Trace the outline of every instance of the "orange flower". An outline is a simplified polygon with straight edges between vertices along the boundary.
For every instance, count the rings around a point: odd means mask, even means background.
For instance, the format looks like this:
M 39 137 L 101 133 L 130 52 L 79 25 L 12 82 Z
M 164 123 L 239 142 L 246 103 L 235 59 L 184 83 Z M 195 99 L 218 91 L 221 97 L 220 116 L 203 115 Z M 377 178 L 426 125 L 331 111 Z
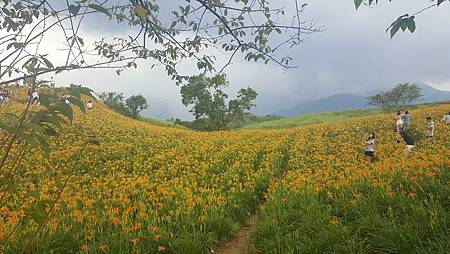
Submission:
M 165 246 L 160 245 L 159 247 L 158 245 L 158 252 L 164 252 L 166 250 Z
M 80 247 L 81 251 L 87 251 L 89 249 L 89 245 L 86 243 L 81 246 Z
M 336 216 L 333 216 L 329 223 L 334 225 L 338 224 L 339 221 L 338 220 Z
M 106 245 L 100 245 L 99 248 L 102 252 L 106 253 L 108 249 L 108 246 Z
M 139 241 L 139 239 L 135 238 L 131 239 L 130 238 L 130 242 L 132 242 L 135 247 Z

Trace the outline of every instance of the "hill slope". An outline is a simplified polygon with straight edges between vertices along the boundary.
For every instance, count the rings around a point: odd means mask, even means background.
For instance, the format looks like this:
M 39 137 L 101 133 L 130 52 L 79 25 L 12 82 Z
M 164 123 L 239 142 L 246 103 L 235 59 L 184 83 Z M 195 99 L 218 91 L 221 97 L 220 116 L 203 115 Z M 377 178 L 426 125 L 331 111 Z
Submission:
M 331 111 L 338 111 L 346 109 L 362 109 L 373 108 L 373 106 L 367 104 L 367 96 L 356 95 L 346 94 L 338 94 L 330 97 L 311 101 L 307 102 L 301 103 L 293 107 L 280 111 L 275 114 L 286 116 L 294 116 L 303 114 L 308 113 L 315 113 Z M 425 84 L 418 84 L 418 86 L 421 90 L 423 97 L 416 103 L 430 103 L 446 101 L 450 100 L 450 91 L 441 91 L 434 88 Z
M 291 128 L 314 124 L 325 123 L 330 123 L 338 121 L 347 120 L 354 118 L 363 117 L 381 113 L 382 111 L 378 109 L 370 109 L 366 110 L 358 109 L 350 109 L 352 110 L 347 110 L 335 112 L 329 112 L 317 113 L 305 114 L 293 117 L 280 119 L 281 120 L 267 121 L 256 124 L 253 124 L 245 126 L 241 129 L 278 129 Z
M 1 247 L 0 252 L 17 253 L 24 249 L 34 253 L 76 253 L 80 252 L 101 253 L 209 253 L 216 242 L 230 237 L 236 229 L 244 224 L 249 215 L 261 208 L 263 228 L 258 228 L 257 246 L 267 254 L 279 250 L 283 253 L 305 246 L 312 250 L 335 248 L 325 252 L 350 249 L 339 245 L 357 242 L 357 247 L 381 253 L 405 246 L 409 246 L 413 252 L 436 253 L 438 249 L 445 250 L 449 235 L 445 230 L 450 213 L 446 209 L 446 189 L 436 189 L 442 173 L 448 176 L 449 140 L 450 129 L 436 120 L 437 135 L 433 142 L 417 142 L 417 153 L 413 160 L 404 156 L 403 145 L 397 144 L 390 128 L 392 121 L 390 114 L 379 114 L 338 123 L 313 125 L 301 128 L 281 130 L 249 130 L 207 133 L 161 127 L 123 117 L 110 111 L 100 103 L 84 114 L 76 110 L 73 124 L 64 126 L 62 135 L 50 139 L 52 151 L 47 157 L 36 150 L 28 150 L 21 161 L 12 181 L 5 182 L 15 188 L 6 188 L 7 199 L 1 210 L 0 237 L 11 235 L 5 246 Z M 370 131 L 377 131 L 377 162 L 370 165 L 361 156 L 362 142 Z M 333 211 L 364 211 L 368 205 L 373 209 L 369 210 L 378 223 L 352 223 L 347 215 Z M 431 114 L 435 119 L 448 109 L 447 105 L 438 105 L 428 108 L 415 110 L 411 113 L 419 119 Z M 23 143 L 16 144 L 6 164 L 7 169 L 14 168 L 23 148 Z M 381 185 L 392 191 L 358 203 L 359 199 Z M 18 112 L 24 106 L 14 103 L 1 106 L 0 112 Z M 395 225 L 392 235 L 383 231 L 373 239 L 374 234 L 365 234 L 367 226 L 386 231 Z M 425 176 L 431 179 L 425 190 L 434 195 L 420 192 L 420 180 Z M 392 236 L 409 236 L 414 228 L 426 229 L 426 233 L 400 239 Z M 97 136 L 100 145 L 85 145 L 89 136 Z M 305 189 L 314 191 L 306 201 L 299 198 Z M 310 234 L 322 236 L 315 238 L 324 242 L 308 241 Z M 365 180 L 368 184 L 354 187 L 350 184 Z M 45 229 L 36 235 L 36 224 L 43 225 Z M 372 217 L 366 216 L 357 220 L 371 222 Z M 333 194 L 343 202 L 333 203 Z M 394 212 L 394 216 L 385 217 L 386 211 Z M 361 235 L 348 235 L 352 232 L 361 232 Z M 14 231 L 19 220 L 20 230 Z M 447 178 L 442 186 L 449 186 Z M 350 206 L 333 208 L 340 204 Z M 302 231 L 303 224 L 309 231 Z M 379 210 L 380 204 L 388 204 Z M 261 205 L 267 199 L 267 206 Z M 301 232 L 308 232 L 306 238 Z

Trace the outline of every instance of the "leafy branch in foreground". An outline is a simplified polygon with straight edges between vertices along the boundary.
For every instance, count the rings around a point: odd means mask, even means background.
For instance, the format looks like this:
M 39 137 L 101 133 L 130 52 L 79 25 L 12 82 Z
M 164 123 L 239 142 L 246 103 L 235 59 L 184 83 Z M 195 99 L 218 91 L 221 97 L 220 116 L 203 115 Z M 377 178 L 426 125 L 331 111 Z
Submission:
M 295 1 L 295 8 L 285 8 L 276 1 L 262 0 L 258 1 L 238 0 L 234 1 L 216 0 L 192 0 L 180 1 L 178 5 L 170 5 L 163 1 L 131 0 L 127 1 L 97 0 L 61 1 L 39 0 L 18 1 L 2 0 L 0 32 L 6 35 L 0 36 L 0 84 L 6 84 L 22 79 L 46 74 L 85 69 L 114 69 L 119 74 L 126 69 L 136 68 L 139 60 L 147 60 L 153 63 L 152 68 L 157 65 L 162 66 L 170 77 L 179 82 L 187 77 L 178 74 L 177 65 L 184 60 L 193 60 L 199 71 L 222 73 L 237 53 L 244 55 L 246 60 L 267 63 L 272 62 L 286 68 L 292 68 L 291 57 L 279 55 L 285 49 L 300 45 L 306 35 L 321 31 L 315 23 L 302 17 L 306 4 L 300 5 Z M 80 28 L 91 19 L 105 17 L 110 23 L 111 28 L 120 24 L 127 24 L 129 28 L 124 36 L 114 35 L 113 39 L 105 38 L 96 38 L 94 43 L 86 41 L 86 31 Z M 45 50 L 41 44 L 49 40 L 59 43 L 50 37 L 51 32 L 63 35 L 59 45 L 57 54 Z M 30 62 L 41 63 L 41 67 L 33 75 L 23 68 Z M 225 52 L 229 57 L 218 67 L 214 55 L 219 51 Z M 214 48 L 213 53 L 204 50 Z
M 32 154 L 37 150 L 42 151 L 47 157 L 50 151 L 48 140 L 51 136 L 56 136 L 60 134 L 64 125 L 73 120 L 73 109 L 69 104 L 55 93 L 55 89 L 50 89 L 45 81 L 37 81 L 33 78 L 32 85 L 25 99 L 25 105 L 23 111 L 18 113 L 9 112 L 0 114 L 0 132 L 3 136 L 0 150 L 1 154 L 0 169 L 0 207 L 4 207 L 10 199 L 17 197 L 26 189 L 18 182 L 26 172 L 21 172 L 19 178 L 18 173 L 24 159 Z M 0 249 L 5 245 L 10 238 L 20 227 L 26 220 L 31 220 L 39 225 L 36 234 L 43 228 L 49 218 L 52 208 L 48 212 L 46 208 L 55 206 L 59 199 L 59 195 L 53 200 L 41 200 L 35 196 L 36 203 L 26 212 L 24 217 L 18 221 L 16 225 L 6 236 L 0 244 Z M 70 87 L 64 88 L 64 93 L 68 95 L 66 98 L 70 104 L 78 107 L 81 111 L 85 112 L 84 104 L 82 101 L 82 96 L 87 96 L 92 97 L 92 91 L 88 88 L 76 85 L 70 85 Z M 30 95 L 32 91 L 38 91 L 41 93 L 37 103 L 40 105 L 32 105 L 33 100 Z M 89 138 L 85 144 L 97 143 L 95 139 Z M 22 98 L 13 98 L 19 102 Z M 65 183 L 60 191 L 64 191 Z M 28 238 L 29 243 L 34 238 Z M 19 95 L 15 95 L 20 96 L 20 91 L 16 91 Z M 28 197 L 32 197 L 31 193 Z
M 444 2 L 450 2 L 450 0 L 430 0 L 428 5 L 420 10 L 410 14 L 405 14 L 398 17 L 386 30 L 386 32 L 390 32 L 390 36 L 392 39 L 400 29 L 404 32 L 408 30 L 412 33 L 414 33 L 416 29 L 416 24 L 415 20 L 416 16 L 424 12 L 436 7 L 440 7 Z M 362 5 L 370 6 L 378 4 L 380 0 L 354 0 L 355 8 L 358 9 Z M 389 0 L 390 3 L 393 0 Z

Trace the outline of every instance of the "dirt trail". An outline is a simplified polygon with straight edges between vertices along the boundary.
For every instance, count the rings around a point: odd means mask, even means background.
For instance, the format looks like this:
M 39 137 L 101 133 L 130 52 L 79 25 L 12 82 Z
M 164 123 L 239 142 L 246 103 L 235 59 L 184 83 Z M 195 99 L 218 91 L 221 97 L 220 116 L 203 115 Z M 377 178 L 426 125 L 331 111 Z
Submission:
M 251 248 L 250 241 L 250 234 L 254 227 L 256 226 L 258 219 L 257 215 L 251 215 L 247 222 L 247 225 L 241 228 L 233 238 L 226 242 L 222 243 L 215 249 L 215 253 L 220 254 L 252 254 L 257 253 Z

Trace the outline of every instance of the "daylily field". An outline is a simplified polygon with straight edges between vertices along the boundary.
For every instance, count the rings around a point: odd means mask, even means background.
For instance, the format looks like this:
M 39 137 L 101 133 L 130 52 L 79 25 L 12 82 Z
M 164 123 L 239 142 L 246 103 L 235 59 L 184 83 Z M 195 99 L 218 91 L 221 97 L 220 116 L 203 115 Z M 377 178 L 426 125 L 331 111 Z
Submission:
M 432 116 L 436 124 L 435 140 L 420 140 L 413 155 L 405 155 L 404 144 L 397 144 L 391 114 L 382 114 L 338 122 L 281 130 L 250 130 L 204 133 L 180 129 L 160 127 L 123 117 L 109 110 L 98 101 L 93 110 L 88 110 L 86 114 L 76 111 L 73 124 L 64 126 L 63 134 L 50 140 L 51 151 L 48 157 L 38 149 L 27 153 L 18 170 L 11 194 L 5 195 L 0 190 L 0 233 L 1 253 L 211 253 L 217 243 L 232 236 L 245 222 L 250 214 L 258 213 L 259 221 L 252 235 L 252 243 L 257 252 L 266 253 L 447 253 L 450 248 L 450 128 L 439 121 L 443 114 L 449 111 L 449 103 L 412 110 L 412 125 L 425 132 L 425 116 Z M 363 159 L 363 142 L 371 130 L 377 134 L 376 160 L 371 164 Z M 0 112 L 15 112 L 21 110 L 22 105 L 11 103 L 0 107 Z M 95 136 L 99 141 L 99 145 L 85 144 L 89 136 Z M 42 221 L 46 221 L 39 235 L 35 233 Z M 19 144 L 13 154 L 21 153 Z M 50 201 L 56 198 L 58 202 L 53 206 Z M 45 213 L 36 212 L 40 206 Z M 9 159 L 10 164 L 18 162 Z

